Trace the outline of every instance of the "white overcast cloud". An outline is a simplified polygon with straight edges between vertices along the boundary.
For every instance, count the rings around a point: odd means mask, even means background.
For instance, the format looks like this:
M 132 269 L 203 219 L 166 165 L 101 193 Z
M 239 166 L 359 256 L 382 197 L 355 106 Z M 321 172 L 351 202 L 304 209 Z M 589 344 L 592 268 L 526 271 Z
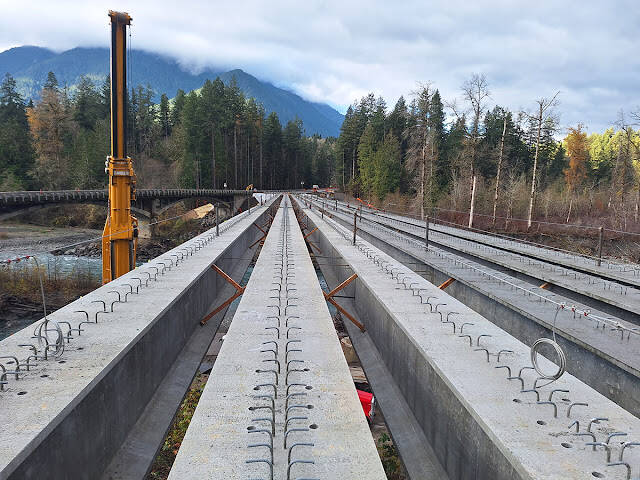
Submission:
M 383 96 L 391 108 L 400 95 L 408 96 L 419 82 L 432 81 L 446 100 L 458 96 L 461 83 L 473 73 L 484 73 L 489 81 L 492 102 L 515 110 L 533 108 L 535 98 L 561 91 L 559 112 L 564 127 L 581 122 L 592 132 L 613 124 L 620 109 L 631 110 L 640 107 L 640 0 L 596 0 L 476 1 L 471 0 L 349 1 L 170 1 L 32 1 L 0 0 L 0 51 L 18 45 L 37 45 L 60 51 L 78 46 L 107 46 L 109 41 L 107 9 L 128 11 L 133 17 L 133 47 L 169 55 L 194 71 L 202 67 L 241 68 L 258 77 L 294 91 L 308 99 L 329 103 L 342 111 L 354 100 L 371 91 Z

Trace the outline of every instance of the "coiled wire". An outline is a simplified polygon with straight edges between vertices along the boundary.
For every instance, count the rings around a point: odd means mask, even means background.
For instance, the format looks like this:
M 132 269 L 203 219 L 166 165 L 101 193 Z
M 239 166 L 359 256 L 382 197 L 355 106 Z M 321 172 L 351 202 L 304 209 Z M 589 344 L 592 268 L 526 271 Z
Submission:
M 38 339 L 38 343 L 45 351 L 45 358 L 50 348 L 53 348 L 53 356 L 58 357 L 64 353 L 64 336 L 61 328 L 58 322 L 48 319 L 47 316 L 46 302 L 42 276 L 44 275 L 40 267 L 37 257 L 33 256 L 32 258 L 36 264 L 37 272 L 39 280 L 43 306 L 44 319 L 34 328 L 34 337 Z M 55 333 L 53 336 L 51 332 Z
M 550 381 L 544 385 L 548 385 L 557 380 L 565 373 L 567 360 L 564 351 L 556 341 L 555 326 L 556 328 L 556 320 L 559 312 L 565 305 L 559 305 L 556 310 L 553 322 L 552 330 L 553 340 L 548 338 L 540 338 L 534 342 L 531 348 L 531 362 L 540 379 L 548 380 Z M 543 345 L 550 345 L 555 350 L 558 360 L 558 371 L 553 374 L 552 375 L 544 372 L 540 367 L 537 360 L 538 348 Z

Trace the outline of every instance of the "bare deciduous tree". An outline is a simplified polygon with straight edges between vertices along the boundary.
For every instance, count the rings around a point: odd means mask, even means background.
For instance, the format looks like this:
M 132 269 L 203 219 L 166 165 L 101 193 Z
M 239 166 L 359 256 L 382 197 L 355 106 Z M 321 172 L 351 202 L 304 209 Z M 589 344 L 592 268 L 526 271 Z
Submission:
M 536 191 L 537 173 L 540 145 L 542 126 L 553 118 L 553 108 L 558 105 L 557 97 L 560 92 L 558 91 L 554 96 L 549 99 L 543 97 L 536 101 L 537 105 L 537 111 L 535 115 L 529 115 L 529 117 L 535 120 L 537 129 L 536 142 L 531 188 L 529 202 L 529 206 L 527 222 L 527 228 L 531 228 L 534 204 Z
M 409 141 L 409 147 L 407 153 L 407 161 L 406 165 L 410 169 L 419 171 L 417 179 L 418 198 L 420 199 L 420 214 L 422 219 L 424 219 L 427 200 L 429 200 L 429 207 L 431 207 L 433 176 L 433 141 L 431 129 L 429 128 L 428 117 L 431 104 L 431 98 L 433 94 L 430 83 L 420 84 L 420 89 L 412 94 L 415 100 L 413 105 L 416 107 L 412 113 L 415 117 L 415 124 L 405 132 Z
M 490 94 L 487 81 L 485 76 L 481 74 L 473 74 L 471 78 L 464 82 L 462 89 L 465 100 L 469 103 L 472 113 L 472 123 L 469 141 L 471 170 L 471 198 L 468 224 L 470 228 L 473 226 L 477 179 L 476 165 L 480 135 L 480 122 L 486 106 L 486 101 Z
M 493 224 L 495 227 L 496 221 L 496 213 L 498 200 L 498 196 L 502 164 L 504 149 L 504 143 L 507 126 L 507 115 L 505 114 L 503 121 L 503 130 L 501 138 L 500 148 L 497 169 L 496 181 L 494 197 L 493 214 Z

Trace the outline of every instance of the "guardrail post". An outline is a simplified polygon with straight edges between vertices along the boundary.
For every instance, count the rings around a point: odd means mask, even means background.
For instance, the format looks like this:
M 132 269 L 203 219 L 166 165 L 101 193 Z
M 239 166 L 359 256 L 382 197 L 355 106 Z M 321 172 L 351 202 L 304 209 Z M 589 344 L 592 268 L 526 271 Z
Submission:
M 598 258 L 596 262 L 597 266 L 601 266 L 602 251 L 603 243 L 603 239 L 604 229 L 602 225 L 600 228 L 599 226 L 599 234 L 598 243 L 597 254 Z
M 425 229 L 425 249 L 428 250 L 429 246 L 429 224 L 430 220 L 428 215 L 426 218 Z
M 219 236 L 219 222 L 220 224 L 219 217 L 219 207 L 216 203 L 215 207 L 216 225 L 216 236 Z
M 357 211 L 354 212 L 353 231 L 353 239 L 352 244 L 355 245 L 356 245 L 356 241 L 357 223 Z

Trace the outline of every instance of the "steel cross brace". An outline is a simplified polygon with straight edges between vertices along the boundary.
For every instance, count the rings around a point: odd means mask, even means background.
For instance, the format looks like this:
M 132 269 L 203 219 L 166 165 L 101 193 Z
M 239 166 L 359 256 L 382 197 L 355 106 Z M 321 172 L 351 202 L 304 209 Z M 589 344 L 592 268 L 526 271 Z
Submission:
M 360 332 L 365 332 L 365 328 L 363 324 L 358 321 L 342 307 L 333 299 L 334 295 L 348 285 L 359 276 L 357 274 L 353 274 L 348 278 L 328 293 L 323 292 L 325 299 L 329 302 L 339 311 L 344 315 L 355 325 L 362 331 Z
M 261 237 L 249 246 L 249 248 L 251 248 L 258 243 L 262 243 L 266 239 L 268 232 L 268 228 L 267 231 L 264 230 L 259 226 L 255 223 L 253 225 L 260 230 L 263 234 L 263 236 Z
M 236 292 L 228 299 L 201 320 L 200 323 L 203 326 L 214 316 L 233 302 L 237 298 L 244 293 L 246 287 L 243 287 L 236 282 L 215 264 L 210 267 L 213 269 L 225 280 L 236 288 Z
M 254 222 L 253 225 L 257 228 L 265 235 L 266 235 L 266 233 L 259 225 Z
M 314 248 L 320 253 L 322 253 L 318 246 L 314 245 L 316 244 L 307 238 L 312 234 L 317 230 L 318 230 L 318 226 L 311 231 L 306 234 L 303 238 L 310 246 Z
M 455 279 L 454 278 L 450 278 L 437 287 L 442 290 L 444 290 L 445 289 L 455 281 Z
M 309 232 L 303 237 L 305 240 L 312 234 L 317 230 L 318 230 L 318 227 L 315 228 L 311 231 Z

